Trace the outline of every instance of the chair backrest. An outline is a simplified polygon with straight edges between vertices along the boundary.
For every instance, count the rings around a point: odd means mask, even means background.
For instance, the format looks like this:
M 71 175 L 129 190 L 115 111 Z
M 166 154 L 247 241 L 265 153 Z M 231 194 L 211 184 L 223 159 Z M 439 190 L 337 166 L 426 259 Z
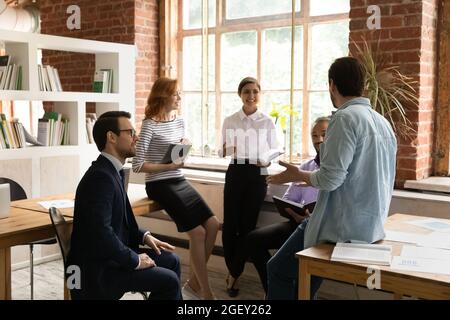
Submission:
M 23 199 L 27 199 L 27 196 L 23 188 L 16 182 L 15 181 L 8 178 L 0 177 L 0 184 L 3 184 L 7 183 L 10 185 L 10 189 L 11 201 L 21 200 Z
M 49 210 L 50 217 L 54 228 L 55 232 L 60 248 L 63 259 L 65 269 L 67 266 L 67 256 L 70 250 L 70 246 L 72 230 L 72 224 L 67 223 L 64 217 L 58 209 L 52 206 Z

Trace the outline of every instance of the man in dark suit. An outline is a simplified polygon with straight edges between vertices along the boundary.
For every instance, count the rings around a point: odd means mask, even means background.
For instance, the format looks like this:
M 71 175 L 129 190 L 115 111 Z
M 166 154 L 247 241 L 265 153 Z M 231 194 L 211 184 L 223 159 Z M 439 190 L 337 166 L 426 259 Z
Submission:
M 150 233 L 139 229 L 126 193 L 124 189 L 122 168 L 126 158 L 135 156 L 135 145 L 138 139 L 130 120 L 130 113 L 121 111 L 113 111 L 102 114 L 96 122 L 93 129 L 93 136 L 101 155 L 94 161 L 81 180 L 76 191 L 73 230 L 71 241 L 71 249 L 68 256 L 68 265 L 77 265 L 81 270 L 81 289 L 71 289 L 72 299 L 120 299 L 125 292 L 134 291 L 151 292 L 150 299 L 182 299 L 180 288 L 180 259 L 173 253 L 174 247 L 153 237 Z M 147 245 L 151 249 L 146 249 L 139 251 L 139 244 Z

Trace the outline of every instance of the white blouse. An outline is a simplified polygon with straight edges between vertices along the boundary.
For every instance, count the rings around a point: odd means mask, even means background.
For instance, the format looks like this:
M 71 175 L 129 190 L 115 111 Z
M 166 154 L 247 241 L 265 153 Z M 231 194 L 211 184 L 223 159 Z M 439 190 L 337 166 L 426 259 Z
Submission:
M 222 136 L 221 147 L 225 143 L 227 148 L 232 147 L 236 147 L 236 159 L 248 159 L 255 162 L 272 149 L 279 149 L 279 144 L 277 139 L 276 128 L 271 118 L 258 110 L 252 114 L 247 116 L 241 107 L 239 111 L 226 118 L 223 123 L 222 130 Z M 223 156 L 222 148 L 219 148 L 219 156 Z

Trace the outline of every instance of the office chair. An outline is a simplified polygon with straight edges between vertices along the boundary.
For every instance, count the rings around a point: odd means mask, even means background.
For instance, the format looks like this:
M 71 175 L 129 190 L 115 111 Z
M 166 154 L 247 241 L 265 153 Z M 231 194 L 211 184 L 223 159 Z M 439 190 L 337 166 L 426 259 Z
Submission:
M 64 269 L 64 278 L 65 278 L 67 266 L 67 256 L 70 250 L 71 244 L 70 242 L 71 240 L 72 229 L 73 225 L 67 223 L 64 217 L 58 209 L 54 207 L 50 207 L 49 212 L 50 216 L 60 248 L 63 259 Z M 137 293 L 141 294 L 144 300 L 147 300 L 149 296 L 146 292 L 131 292 L 133 293 Z
M 34 245 L 47 245 L 56 243 L 56 238 L 52 237 L 54 238 L 50 238 L 29 243 L 30 255 L 30 297 L 32 301 L 34 298 Z M 8 183 L 10 186 L 11 201 L 27 199 L 26 193 L 22 187 L 15 181 L 8 178 L 0 177 L 0 184 Z

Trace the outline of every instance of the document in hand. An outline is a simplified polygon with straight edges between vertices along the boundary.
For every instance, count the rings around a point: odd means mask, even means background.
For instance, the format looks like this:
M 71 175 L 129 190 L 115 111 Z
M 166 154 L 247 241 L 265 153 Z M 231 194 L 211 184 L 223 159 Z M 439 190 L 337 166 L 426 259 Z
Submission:
M 283 154 L 284 154 L 284 152 L 277 149 L 270 149 L 270 150 L 266 152 L 259 156 L 258 161 L 263 165 L 267 165 L 273 160 Z
M 392 248 L 390 245 L 368 244 L 344 243 L 337 243 L 334 249 L 331 257 L 331 261 L 336 261 L 366 264 L 385 265 L 389 266 L 391 264 L 392 254 Z
M 165 164 L 174 163 L 180 163 L 184 162 L 185 158 L 186 158 L 191 147 L 191 145 L 183 144 L 169 144 L 169 146 L 161 162 L 161 163 Z
M 302 216 L 306 215 L 305 211 L 308 209 L 309 213 L 312 213 L 314 209 L 316 202 L 314 202 L 307 204 L 302 204 L 291 201 L 275 196 L 273 196 L 273 199 L 274 203 L 278 210 L 281 216 L 282 216 L 289 219 L 294 220 L 293 217 L 284 209 L 289 208 L 293 210 L 293 211 Z

